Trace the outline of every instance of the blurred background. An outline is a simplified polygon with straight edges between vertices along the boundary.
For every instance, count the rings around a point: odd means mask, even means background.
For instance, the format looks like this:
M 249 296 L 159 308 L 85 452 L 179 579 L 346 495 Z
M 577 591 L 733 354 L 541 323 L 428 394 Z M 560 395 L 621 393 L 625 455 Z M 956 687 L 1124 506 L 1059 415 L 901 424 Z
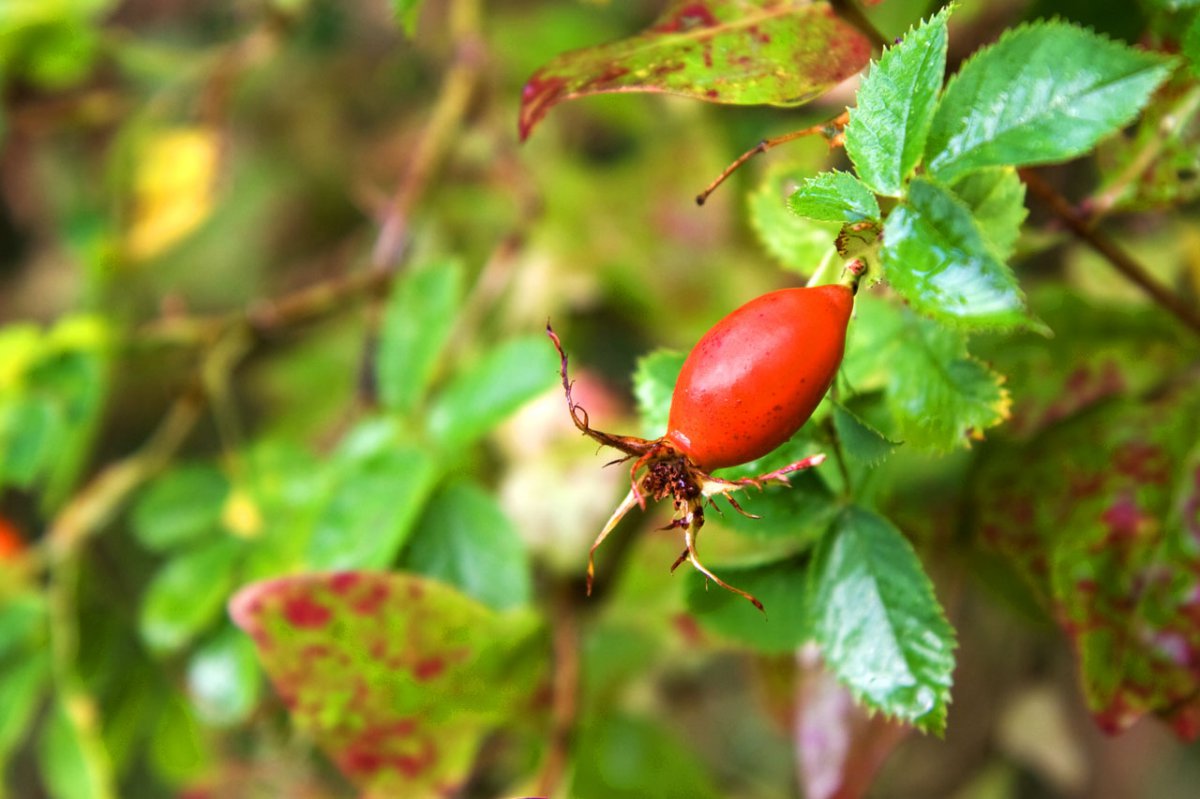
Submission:
M 629 36 L 651 24 L 666 3 L 586 0 L 428 0 L 407 32 L 385 0 L 0 0 L 0 748 L 8 797 L 343 797 L 356 791 L 293 723 L 224 605 L 251 580 L 320 568 L 397 568 L 448 579 L 492 609 L 525 608 L 548 621 L 543 668 L 562 668 L 565 646 L 582 674 L 575 742 L 561 795 L 576 797 L 799 797 L 797 709 L 845 720 L 811 652 L 765 654 L 726 639 L 688 612 L 684 576 L 665 573 L 679 546 L 674 535 L 655 533 L 667 510 L 631 516 L 601 555 L 598 595 L 586 602 L 580 582 L 590 541 L 624 492 L 625 475 L 570 427 L 544 327 L 549 317 L 570 353 L 578 395 L 602 430 L 657 436 L 638 416 L 633 378 L 640 357 L 659 348 L 687 349 L 715 320 L 758 293 L 803 282 L 816 266 L 800 229 L 788 233 L 782 197 L 798 177 L 847 163 L 820 140 L 801 140 L 759 157 L 698 208 L 693 197 L 736 156 L 762 139 L 828 119 L 853 101 L 853 82 L 800 109 L 738 108 L 645 94 L 592 97 L 558 106 L 523 145 L 516 138 L 522 85 L 557 53 Z M 942 457 L 900 451 L 886 466 L 896 520 L 915 538 L 960 640 L 952 707 L 944 740 L 861 719 L 864 764 L 895 746 L 869 795 L 884 797 L 1190 797 L 1200 783 L 1200 750 L 1149 717 L 1116 738 L 1103 734 L 1087 712 L 1070 641 L 1007 565 L 955 538 L 979 448 Z M 1139 294 L 1105 271 L 1035 207 L 1015 263 L 1032 297 L 1042 284 L 1117 308 L 1142 337 L 1130 351 L 1185 350 L 1145 357 L 1156 376 L 1196 359 Z M 1131 42 L 1145 41 L 1148 14 L 1140 4 L 964 1 L 952 21 L 950 66 L 1022 19 L 1060 14 Z M 536 792 L 554 726 L 548 699 L 530 719 L 490 724 L 459 796 L 517 796 Z M 1108 223 L 1165 282 L 1200 286 L 1196 205 L 1186 195 L 1171 208 L 1127 208 Z M 711 562 L 747 562 L 811 546 L 815 534 L 782 505 L 761 534 L 715 518 L 705 544 Z M 1040 372 L 1018 365 L 1033 343 L 992 337 L 979 351 L 1011 373 L 1016 406 Z M 901 34 L 937 3 L 889 0 L 866 10 L 888 39 Z M 1100 182 L 1092 161 L 1053 173 L 1076 199 Z M 425 360 L 400 357 L 430 329 L 446 344 Z

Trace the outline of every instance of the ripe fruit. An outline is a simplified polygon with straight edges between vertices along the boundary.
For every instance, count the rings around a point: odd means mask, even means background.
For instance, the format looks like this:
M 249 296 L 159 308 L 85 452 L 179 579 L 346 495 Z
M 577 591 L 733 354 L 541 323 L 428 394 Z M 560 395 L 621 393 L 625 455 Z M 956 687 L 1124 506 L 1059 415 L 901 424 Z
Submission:
M 673 394 L 667 433 L 655 440 L 613 435 L 591 428 L 587 412 L 572 399 L 565 352 L 548 323 L 547 331 L 560 355 L 562 381 L 572 419 L 579 430 L 596 441 L 626 453 L 620 462 L 631 460 L 631 490 L 594 542 L 588 557 L 588 591 L 590 595 L 594 573 L 594 553 L 616 524 L 635 504 L 644 508 L 647 495 L 656 501 L 671 496 L 676 514 L 666 529 L 684 529 L 685 547 L 671 571 L 686 560 L 717 584 L 748 599 L 761 610 L 762 604 L 748 593 L 724 583 L 699 562 L 694 541 L 704 522 L 704 506 L 723 495 L 736 511 L 744 513 L 730 492 L 775 481 L 787 484 L 786 475 L 822 463 L 825 455 L 816 455 L 753 478 L 726 480 L 710 476 L 712 470 L 757 459 L 784 443 L 808 420 L 834 379 L 843 357 L 846 330 L 861 269 L 852 271 L 847 284 L 782 290 L 761 296 L 730 313 L 703 336 L 685 360 Z
M 853 291 L 845 285 L 828 285 L 812 288 L 785 289 L 758 297 L 726 316 L 702 337 L 685 361 L 674 391 L 666 437 L 705 472 L 758 459 L 786 441 L 808 420 L 833 381 L 843 356 L 846 328 L 853 306 Z

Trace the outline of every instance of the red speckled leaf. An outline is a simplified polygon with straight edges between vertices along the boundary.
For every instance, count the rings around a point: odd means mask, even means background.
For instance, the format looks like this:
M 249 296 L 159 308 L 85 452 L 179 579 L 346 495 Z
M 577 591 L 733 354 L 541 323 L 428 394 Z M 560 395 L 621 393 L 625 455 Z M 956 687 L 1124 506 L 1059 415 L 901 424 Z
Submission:
M 870 55 L 870 41 L 849 23 L 836 16 L 828 3 L 793 0 L 676 0 L 650 28 L 635 37 L 560 55 L 533 75 L 524 88 L 519 123 L 522 140 L 555 104 L 582 96 L 614 92 L 666 92 L 725 104 L 797 105 L 813 99 L 865 67 Z
M 481 734 L 526 702 L 541 674 L 528 658 L 533 625 L 529 616 L 501 616 L 441 583 L 405 574 L 347 572 L 294 576 L 256 583 L 244 589 L 230 602 L 231 616 L 255 641 L 261 661 L 297 725 L 317 741 L 349 779 L 368 795 L 381 797 L 453 795 L 469 771 Z
M 1024 446 L 997 450 L 984 466 L 978 492 L 981 528 L 985 539 L 1012 558 L 1045 598 L 1076 645 L 1086 698 L 1098 723 L 1109 732 L 1122 731 L 1147 712 L 1164 717 L 1184 736 L 1195 736 L 1200 715 L 1200 502 L 1200 399 L 1193 387 L 1152 402 L 1116 400 L 1083 410 L 1056 424 Z

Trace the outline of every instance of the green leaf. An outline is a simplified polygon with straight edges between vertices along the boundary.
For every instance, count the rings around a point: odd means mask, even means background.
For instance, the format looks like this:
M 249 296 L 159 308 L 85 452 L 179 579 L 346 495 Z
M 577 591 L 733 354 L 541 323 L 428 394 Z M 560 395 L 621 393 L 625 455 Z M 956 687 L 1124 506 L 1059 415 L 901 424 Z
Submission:
M 874 466 L 881 462 L 899 446 L 899 442 L 891 441 L 869 424 L 840 403 L 833 403 L 833 418 L 836 431 L 842 450 L 848 457 L 868 466 Z
M 332 483 L 326 504 L 317 519 L 308 552 L 308 567 L 321 570 L 366 568 L 383 569 L 391 565 L 407 540 L 439 476 L 437 464 L 424 449 L 399 439 L 395 430 L 386 420 L 371 420 L 358 427 L 342 444 L 334 459 Z
M 199 719 L 207 725 L 221 727 L 237 725 L 247 720 L 258 704 L 261 678 L 253 643 L 243 632 L 226 626 L 210 641 L 196 651 L 189 660 L 187 670 L 187 689 Z
M 160 652 L 173 652 L 182 648 L 217 619 L 234 583 L 234 571 L 241 548 L 238 542 L 224 538 L 202 544 L 192 550 L 176 555 L 163 566 L 152 580 L 142 601 L 139 623 L 140 635 L 151 649 Z
M 674 387 L 687 355 L 676 350 L 659 349 L 639 358 L 633 378 L 633 389 L 644 434 L 651 438 L 661 436 L 666 432 Z
M 167 695 L 164 699 L 159 716 L 152 733 L 149 760 L 157 776 L 170 785 L 181 786 L 201 776 L 212 757 L 198 721 L 185 699 L 177 695 Z
M 498 614 L 440 582 L 405 574 L 347 572 L 296 576 L 255 584 L 241 591 L 229 605 L 233 620 L 253 638 L 263 665 L 301 732 L 314 738 L 364 796 L 430 796 L 440 787 L 459 784 L 467 776 L 484 733 L 528 710 L 531 694 L 541 682 L 547 655 L 533 615 Z
M 947 20 L 953 6 L 948 6 L 927 21 L 910 31 L 899 44 L 886 50 L 877 64 L 873 65 L 858 91 L 856 107 L 850 110 L 850 120 L 845 131 L 845 148 L 860 178 L 874 192 L 889 196 L 901 196 L 906 182 L 922 156 L 945 73 L 947 52 Z
M 473 483 L 457 482 L 446 487 L 429 503 L 404 556 L 403 567 L 453 585 L 467 595 L 498 611 L 529 603 L 531 594 L 531 579 L 529 558 L 517 531 L 491 495 Z
M 27 591 L 3 597 L 0 601 L 0 659 L 8 658 L 24 650 L 39 649 L 45 647 L 46 625 L 46 613 L 45 602 L 41 594 Z
M 59 700 L 53 706 L 42 732 L 38 752 L 42 775 L 52 799 L 115 799 L 116 796 L 106 754 L 100 744 L 93 716 L 83 716 L 73 719 L 68 715 L 69 711 Z
M 908 198 L 889 215 L 885 224 L 880 255 L 888 282 L 919 312 L 939 320 L 966 327 L 1003 329 L 1032 324 L 1025 311 L 1023 296 L 1010 269 L 993 254 L 968 209 L 943 187 L 923 180 L 913 180 Z
M 578 758 L 574 766 L 569 795 L 574 799 L 643 799 L 650 796 L 659 799 L 715 799 L 722 795 L 707 772 L 707 766 L 693 746 L 687 745 L 661 723 L 631 716 L 607 709 L 581 730 L 577 751 L 588 754 Z
M 34 715 L 41 704 L 51 679 L 49 654 L 45 651 L 31 651 L 21 658 L 0 667 L 0 764 L 6 764 L 16 748 L 22 745 L 29 734 Z
M 421 9 L 424 0 L 391 0 L 393 14 L 404 32 L 410 37 L 415 35 L 416 27 Z
M 26 490 L 32 486 L 51 461 L 62 434 L 62 420 L 50 402 L 34 398 L 23 398 L 0 407 L 0 484 L 10 484 Z
M 838 224 L 824 223 L 796 216 L 788 208 L 787 200 L 798 187 L 801 181 L 814 170 L 787 165 L 771 168 L 760 186 L 748 195 L 749 219 L 759 241 L 767 252 L 786 268 L 807 277 L 836 256 L 835 239 L 840 228 Z
M 564 101 L 598 93 L 639 91 L 672 93 L 719 103 L 793 106 L 812 100 L 860 70 L 869 58 L 870 44 L 860 31 L 834 13 L 826 2 L 782 3 L 766 0 L 674 0 L 648 30 L 622 41 L 562 54 L 534 74 L 524 88 L 519 123 L 522 140 L 553 106 Z
M 1027 213 L 1024 202 L 1025 186 L 1018 176 L 1015 169 L 1009 167 L 987 169 L 974 172 L 955 181 L 950 187 L 953 192 L 969 209 L 977 227 L 1000 260 L 1007 261 L 1012 255 Z
M 217 468 L 206 464 L 189 464 L 174 468 L 157 479 L 142 493 L 132 511 L 131 521 L 135 535 L 146 548 L 155 552 L 164 552 L 217 534 L 221 526 L 221 514 L 230 490 L 228 480 Z
M 983 49 L 968 60 L 948 84 L 937 109 L 925 150 L 927 167 L 938 179 L 948 182 L 971 171 L 992 166 L 1044 164 L 1068 160 L 1091 150 L 1099 140 L 1133 121 L 1156 87 L 1169 76 L 1172 60 L 1132 48 L 1064 22 L 1041 22 L 1007 31 L 995 44 Z
M 851 223 L 879 219 L 880 210 L 874 194 L 866 185 L 849 173 L 835 171 L 822 173 L 805 181 L 788 200 L 789 209 L 796 215 L 820 221 Z
M 1189 61 L 1191 70 L 1196 77 L 1200 77 L 1200 15 L 1197 15 L 1192 21 L 1185 34 L 1182 43 L 1182 51 Z
M 510 340 L 498 346 L 470 368 L 456 377 L 435 400 L 428 416 L 427 427 L 430 435 L 450 452 L 473 443 L 529 400 L 556 383 L 558 372 L 558 364 L 553 348 L 544 336 L 527 336 Z
M 890 372 L 886 389 L 887 404 L 897 425 L 897 432 L 905 443 L 918 448 L 942 451 L 968 446 L 971 437 L 980 437 L 983 431 L 1008 419 L 1011 400 L 1008 393 L 1002 386 L 1004 379 L 968 354 L 965 336 L 928 320 L 919 319 L 908 313 L 900 331 L 902 336 L 889 352 Z
M 393 290 L 386 309 L 381 334 L 378 357 L 379 394 L 385 408 L 403 413 L 411 413 L 423 397 L 438 368 L 438 359 L 453 328 L 462 288 L 462 268 L 456 261 L 442 261 L 430 265 L 409 275 Z
M 761 652 L 792 652 L 808 638 L 806 583 L 807 557 L 795 557 L 760 565 L 718 567 L 713 570 L 724 581 L 756 596 L 764 605 L 765 615 L 740 596 L 713 585 L 699 572 L 689 568 L 686 576 L 685 597 L 689 609 L 705 629 Z
M 826 664 L 860 701 L 878 712 L 939 734 L 944 731 L 954 662 L 955 638 L 920 563 L 906 538 L 884 518 L 862 508 L 850 508 L 843 513 L 818 547 L 811 573 L 811 609 L 814 636 L 821 649 Z
M 739 534 L 758 539 L 786 539 L 797 548 L 815 543 L 839 510 L 838 501 L 821 475 L 822 470 L 836 467 L 828 462 L 821 466 L 788 476 L 788 486 L 771 486 L 762 492 L 753 490 L 738 493 L 736 499 L 745 511 L 761 518 L 749 518 L 735 511 L 722 500 L 716 509 L 718 513 L 709 514 L 706 518 L 711 525 L 735 531 Z M 727 469 L 719 470 L 718 475 L 728 478 L 746 477 L 766 473 L 820 452 L 823 446 L 810 436 L 811 430 L 806 428 L 772 452 L 757 460 Z

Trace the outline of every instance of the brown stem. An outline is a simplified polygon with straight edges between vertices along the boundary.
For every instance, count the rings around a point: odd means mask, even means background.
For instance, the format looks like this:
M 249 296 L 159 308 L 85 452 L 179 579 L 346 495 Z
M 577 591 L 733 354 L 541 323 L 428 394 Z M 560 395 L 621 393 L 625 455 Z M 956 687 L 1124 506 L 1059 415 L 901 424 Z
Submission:
M 198 420 L 203 403 L 203 394 L 197 390 L 190 390 L 178 398 L 156 430 L 140 450 L 105 467 L 53 518 L 45 539 L 51 564 L 78 552 L 84 541 L 103 527 L 115 514 L 127 498 L 144 482 L 164 466 L 186 438 Z
M 842 145 L 842 131 L 848 121 L 848 112 L 844 112 L 832 119 L 807 128 L 791 132 L 769 139 L 764 139 L 754 147 L 744 153 L 722 171 L 696 198 L 697 205 L 704 205 L 708 198 L 725 180 L 750 159 L 775 147 L 802 137 L 814 135 L 822 135 L 828 139 L 831 148 Z
M 554 667 L 552 691 L 551 732 L 549 746 L 537 784 L 537 794 L 549 798 L 558 792 L 570 760 L 579 709 L 581 637 L 576 593 L 571 585 L 559 585 L 552 600 L 551 617 L 553 628 L 553 647 Z
M 480 31 L 480 0 L 454 0 L 449 10 L 449 22 L 456 49 L 454 59 L 443 80 L 430 118 L 421 134 L 406 172 L 386 206 L 372 253 L 372 271 L 389 272 L 397 269 L 407 249 L 409 217 L 452 145 L 480 77 L 483 63 L 483 46 Z M 371 407 L 376 404 L 377 382 L 375 371 L 376 356 L 383 315 L 384 298 L 381 294 L 373 297 L 367 309 L 366 330 L 359 380 L 359 399 L 362 406 Z
M 1026 186 L 1054 212 L 1074 234 L 1112 264 L 1119 272 L 1136 285 L 1148 296 L 1195 333 L 1200 335 L 1200 313 L 1157 282 L 1148 270 L 1103 233 L 1092 228 L 1078 211 L 1037 173 L 1029 169 L 1021 169 L 1020 174 Z

